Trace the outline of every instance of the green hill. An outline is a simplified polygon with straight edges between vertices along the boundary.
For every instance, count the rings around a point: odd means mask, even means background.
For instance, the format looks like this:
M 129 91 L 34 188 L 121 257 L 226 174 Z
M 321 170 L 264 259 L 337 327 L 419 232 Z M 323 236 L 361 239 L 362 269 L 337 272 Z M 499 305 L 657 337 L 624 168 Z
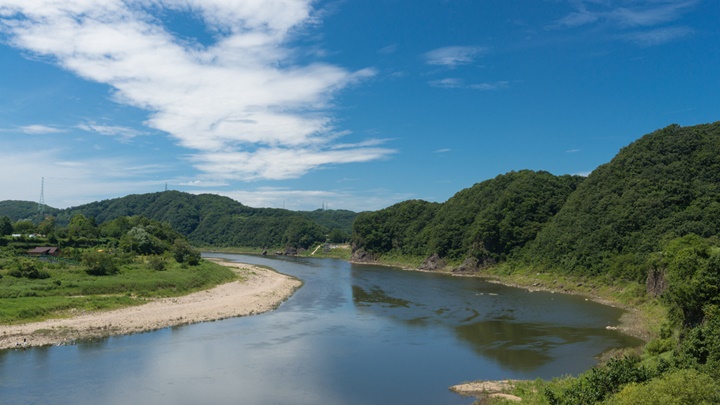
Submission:
M 613 275 L 634 279 L 642 279 L 645 275 L 643 264 L 650 253 L 660 251 L 662 242 L 693 233 L 704 238 L 720 234 L 720 122 L 683 128 L 673 125 L 644 136 L 621 150 L 612 161 L 596 169 L 568 199 L 564 206 L 523 253 L 525 260 L 542 263 L 547 267 L 569 272 L 609 273 Z
M 46 206 L 43 207 L 42 214 L 38 209 L 38 203 L 36 202 L 9 200 L 4 201 L 0 201 L 0 216 L 6 216 L 13 222 L 24 220 L 29 220 L 35 223 L 41 222 L 44 214 L 56 216 L 61 211 L 58 209 Z
M 522 171 L 511 172 L 477 184 L 456 194 L 443 204 L 430 203 L 416 200 L 403 202 L 380 211 L 360 214 L 354 224 L 353 243 L 355 249 L 367 251 L 377 256 L 389 253 L 416 256 L 429 256 L 435 254 L 443 258 L 457 260 L 473 257 L 484 263 L 490 263 L 503 260 L 530 241 L 550 218 L 558 212 L 570 194 L 584 178 L 577 176 L 555 176 L 547 172 Z
M 51 215 L 56 216 L 58 225 L 65 226 L 76 213 L 91 217 L 99 224 L 124 216 L 141 216 L 166 223 L 196 244 L 212 246 L 283 247 L 307 248 L 314 243 L 325 240 L 327 235 L 336 227 L 340 230 L 349 229 L 355 214 L 349 211 L 295 212 L 281 209 L 251 208 L 229 198 L 212 194 L 195 195 L 176 191 L 166 191 L 155 193 L 134 195 L 91 203 L 62 210 L 52 209 Z M 28 218 L 36 219 L 28 216 L 31 212 L 37 213 L 37 204 L 26 202 L 2 202 L 0 206 L 0 216 L 7 215 L 13 220 Z

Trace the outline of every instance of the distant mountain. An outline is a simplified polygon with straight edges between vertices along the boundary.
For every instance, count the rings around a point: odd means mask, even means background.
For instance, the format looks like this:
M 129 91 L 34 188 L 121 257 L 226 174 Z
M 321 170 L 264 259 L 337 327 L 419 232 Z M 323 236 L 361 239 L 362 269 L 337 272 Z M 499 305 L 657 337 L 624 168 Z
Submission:
M 352 224 L 359 213 L 347 210 L 327 210 L 320 209 L 313 211 L 298 211 L 297 213 L 302 215 L 312 220 L 319 225 L 329 229 L 337 229 L 348 235 L 352 232 Z
M 0 216 L 7 216 L 14 222 L 21 220 L 29 220 L 38 223 L 43 220 L 44 214 L 56 216 L 61 210 L 47 206 L 43 206 L 42 213 L 39 209 L 38 202 L 7 200 L 5 201 L 0 201 Z
M 644 136 L 623 149 L 608 163 L 596 169 L 575 191 L 561 210 L 528 246 L 524 254 L 526 259 L 570 272 L 606 273 L 627 278 L 641 279 L 646 275 L 643 265 L 649 254 L 660 250 L 663 241 L 693 233 L 703 237 L 720 235 L 720 122 L 709 124 L 685 127 L 673 125 Z
M 555 176 L 547 172 L 522 171 L 511 172 L 477 184 L 456 194 L 445 203 L 439 204 L 416 200 L 403 202 L 379 211 L 360 214 L 355 221 L 352 241 L 356 250 L 363 250 L 376 255 L 395 253 L 403 255 L 428 256 L 435 254 L 443 258 L 454 259 L 474 258 L 484 263 L 489 263 L 504 259 L 533 239 L 537 233 L 561 208 L 567 198 L 584 179 L 578 176 Z
M 196 195 L 175 191 L 166 191 L 155 193 L 134 195 L 91 203 L 62 210 L 54 210 L 48 213 L 56 216 L 58 225 L 63 226 L 68 224 L 73 215 L 80 214 L 94 218 L 98 225 L 122 216 L 141 216 L 167 223 L 194 243 L 212 246 L 283 247 L 287 246 L 306 248 L 318 241 L 325 241 L 326 235 L 335 227 L 342 230 L 350 229 L 355 214 L 349 211 L 297 212 L 281 209 L 259 208 L 251 208 L 227 197 L 211 194 Z M 0 202 L 0 215 L 8 215 L 14 220 L 26 218 L 33 208 L 37 213 L 37 204 L 22 202 Z

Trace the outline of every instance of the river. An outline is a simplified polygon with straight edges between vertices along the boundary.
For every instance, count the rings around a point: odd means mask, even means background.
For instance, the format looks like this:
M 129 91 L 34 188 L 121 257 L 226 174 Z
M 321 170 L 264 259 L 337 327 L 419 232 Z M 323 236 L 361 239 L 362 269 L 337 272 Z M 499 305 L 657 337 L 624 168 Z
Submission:
M 356 265 L 334 259 L 275 258 L 226 254 L 204 255 L 268 266 L 305 281 L 304 287 L 272 313 L 158 330 L 146 333 L 102 339 L 65 346 L 0 351 L 0 404 L 201 404 L 469 404 L 473 401 L 448 391 L 449 386 L 473 379 L 533 379 L 580 373 L 594 365 L 598 355 L 609 349 L 637 345 L 640 341 L 605 328 L 617 324 L 622 311 L 573 296 L 535 292 L 488 283 L 480 279 L 410 271 L 367 265 Z

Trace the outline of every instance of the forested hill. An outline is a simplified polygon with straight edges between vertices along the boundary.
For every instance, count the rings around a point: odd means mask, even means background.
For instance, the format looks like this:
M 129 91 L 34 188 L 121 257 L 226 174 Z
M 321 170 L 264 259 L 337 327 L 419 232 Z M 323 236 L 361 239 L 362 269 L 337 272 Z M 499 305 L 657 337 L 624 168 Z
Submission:
M 196 244 L 219 246 L 280 247 L 288 246 L 306 248 L 318 241 L 325 241 L 328 234 L 347 237 L 355 214 L 349 211 L 330 211 L 297 212 L 281 209 L 251 208 L 229 198 L 212 194 L 195 195 L 176 191 L 165 191 L 156 193 L 132 195 L 120 198 L 101 201 L 61 210 L 49 208 L 60 225 L 67 224 L 72 216 L 79 214 L 94 218 L 98 224 L 123 216 L 141 216 L 167 223 Z M 25 202 L 1 202 L 0 216 L 6 215 L 14 221 L 33 218 L 37 211 L 37 204 Z
M 692 233 L 702 237 L 717 236 L 720 232 L 720 122 L 683 128 L 673 125 L 647 135 L 621 150 L 612 161 L 596 169 L 568 199 L 567 203 L 527 248 L 524 254 L 526 259 L 570 272 L 608 273 L 626 278 L 642 279 L 645 275 L 645 263 L 650 253 L 661 250 L 663 242 Z
M 44 205 L 42 214 L 39 210 L 37 202 L 10 200 L 5 201 L 0 201 L 0 216 L 6 216 L 12 220 L 13 222 L 21 220 L 29 220 L 35 223 L 41 222 L 45 214 L 56 216 L 61 210 Z
M 599 167 L 585 180 L 575 176 L 555 176 L 546 172 L 521 171 L 508 173 L 461 191 L 445 203 L 437 204 L 414 200 L 400 203 L 380 211 L 360 214 L 355 222 L 352 241 L 358 257 L 367 252 L 374 258 L 384 255 L 432 256 L 457 262 L 466 259 L 477 259 L 481 265 L 510 258 L 536 266 L 569 273 L 602 274 L 641 281 L 645 278 L 652 253 L 661 251 L 670 240 L 691 234 L 704 238 L 720 236 L 720 122 L 689 127 L 673 125 L 644 136 L 620 151 L 612 161 Z
M 441 258 L 452 259 L 474 258 L 483 263 L 490 263 L 504 259 L 533 239 L 541 228 L 560 210 L 567 198 L 585 178 L 578 176 L 555 176 L 547 172 L 522 171 L 511 172 L 477 184 L 456 194 L 445 203 L 439 204 L 416 200 L 403 202 L 379 211 L 359 214 L 354 224 L 352 241 L 356 251 L 367 251 L 375 256 L 389 253 L 402 255 L 425 256 L 436 254 Z

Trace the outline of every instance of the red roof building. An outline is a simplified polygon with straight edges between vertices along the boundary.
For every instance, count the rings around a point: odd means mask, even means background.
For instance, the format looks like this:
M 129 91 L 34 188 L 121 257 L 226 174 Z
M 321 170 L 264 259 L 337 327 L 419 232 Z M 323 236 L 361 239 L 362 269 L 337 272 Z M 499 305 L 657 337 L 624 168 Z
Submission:
M 33 249 L 28 251 L 27 254 L 31 256 L 58 256 L 60 252 L 59 248 L 55 247 L 37 247 Z

